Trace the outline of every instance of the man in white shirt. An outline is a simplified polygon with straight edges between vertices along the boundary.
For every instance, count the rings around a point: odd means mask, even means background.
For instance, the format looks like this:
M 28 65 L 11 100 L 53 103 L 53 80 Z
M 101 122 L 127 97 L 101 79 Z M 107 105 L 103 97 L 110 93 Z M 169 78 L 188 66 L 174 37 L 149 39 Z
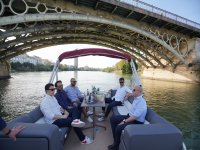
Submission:
M 145 99 L 143 98 L 142 91 L 142 87 L 140 86 L 135 86 L 133 90 L 133 93 L 129 94 L 127 94 L 126 99 L 129 97 L 133 96 L 134 98 L 134 102 L 133 100 L 132 106 L 128 114 L 126 115 L 122 115 L 112 116 L 110 119 L 111 126 L 113 135 L 114 143 L 107 148 L 110 150 L 118 150 L 119 145 L 120 143 L 120 139 L 122 131 L 127 125 L 132 124 L 143 124 L 145 120 L 145 118 L 147 111 L 147 105 Z
M 53 84 L 49 83 L 45 85 L 46 96 L 43 99 L 40 105 L 40 108 L 44 116 L 46 123 L 50 124 L 54 124 L 58 126 L 59 127 L 69 127 L 73 126 L 74 128 L 74 130 L 82 144 L 91 144 L 93 141 L 89 138 L 83 134 L 81 127 L 82 127 L 86 124 L 77 118 L 73 118 L 72 115 L 62 108 L 58 103 L 55 97 L 54 96 L 55 89 Z
M 116 106 L 122 106 L 124 99 L 127 93 L 132 93 L 132 92 L 128 87 L 124 85 L 124 78 L 121 78 L 119 79 L 120 87 L 118 88 L 117 89 L 115 96 L 111 98 L 112 97 L 108 98 L 105 98 L 105 102 L 110 104 L 108 106 L 105 112 L 105 107 L 102 108 L 103 112 L 99 115 L 102 117 L 98 118 L 99 121 L 103 121 L 104 119 L 104 115 L 106 119 L 107 116 L 108 117 L 109 114 L 112 108 Z

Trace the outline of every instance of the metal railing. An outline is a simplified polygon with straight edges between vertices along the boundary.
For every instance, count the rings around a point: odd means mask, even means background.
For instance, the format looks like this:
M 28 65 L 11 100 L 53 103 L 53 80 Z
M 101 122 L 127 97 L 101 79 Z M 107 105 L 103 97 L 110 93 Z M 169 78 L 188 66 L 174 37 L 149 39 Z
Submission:
M 177 15 L 173 13 L 169 12 L 154 6 L 138 0 L 117 0 L 121 2 L 121 3 L 128 4 L 129 4 L 135 7 L 137 7 L 148 11 L 151 12 L 161 15 L 168 18 L 176 21 L 179 22 L 183 23 L 196 28 L 200 29 L 200 24 L 185 18 Z

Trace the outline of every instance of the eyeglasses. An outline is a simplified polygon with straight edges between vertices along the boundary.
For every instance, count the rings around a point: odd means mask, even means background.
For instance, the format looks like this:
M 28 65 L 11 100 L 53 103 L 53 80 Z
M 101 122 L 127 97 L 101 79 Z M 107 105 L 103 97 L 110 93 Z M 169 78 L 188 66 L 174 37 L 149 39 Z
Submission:
M 51 91 L 54 91 L 55 89 L 56 88 L 52 89 L 48 89 Z

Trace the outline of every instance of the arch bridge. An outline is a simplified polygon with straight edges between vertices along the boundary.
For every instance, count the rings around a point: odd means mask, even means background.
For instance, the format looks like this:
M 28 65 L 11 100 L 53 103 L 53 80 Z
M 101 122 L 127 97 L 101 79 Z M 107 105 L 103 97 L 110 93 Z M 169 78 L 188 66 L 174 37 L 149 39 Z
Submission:
M 137 62 L 143 66 L 143 76 L 150 78 L 196 82 L 200 82 L 200 24 L 194 22 L 182 17 L 137 0 L 61 0 L 0 0 L 0 77 L 9 76 L 9 59 L 18 55 L 41 48 L 57 45 L 66 44 L 92 44 L 107 47 L 119 51 L 129 53 Z

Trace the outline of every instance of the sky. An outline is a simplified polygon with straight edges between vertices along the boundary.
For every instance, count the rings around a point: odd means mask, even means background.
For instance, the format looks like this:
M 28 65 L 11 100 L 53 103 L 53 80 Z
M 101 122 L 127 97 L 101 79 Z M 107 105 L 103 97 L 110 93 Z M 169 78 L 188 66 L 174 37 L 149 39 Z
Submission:
M 193 21 L 200 23 L 200 0 L 140 0 L 142 1 L 157 7 L 173 13 Z M 48 59 L 51 61 L 55 62 L 60 54 L 66 51 L 67 51 L 84 48 L 101 47 L 99 46 L 90 45 L 84 44 L 69 44 L 65 45 L 62 45 L 50 47 L 45 48 L 36 50 L 28 53 L 28 55 L 33 56 L 33 55 L 38 56 L 44 59 Z M 84 56 L 86 57 L 81 57 L 78 59 L 79 65 L 79 67 L 87 66 L 91 67 L 100 68 L 110 67 L 115 65 L 119 60 L 119 59 L 110 58 L 106 57 L 98 56 Z M 67 59 L 62 62 L 62 64 L 73 65 L 74 63 L 74 59 Z

